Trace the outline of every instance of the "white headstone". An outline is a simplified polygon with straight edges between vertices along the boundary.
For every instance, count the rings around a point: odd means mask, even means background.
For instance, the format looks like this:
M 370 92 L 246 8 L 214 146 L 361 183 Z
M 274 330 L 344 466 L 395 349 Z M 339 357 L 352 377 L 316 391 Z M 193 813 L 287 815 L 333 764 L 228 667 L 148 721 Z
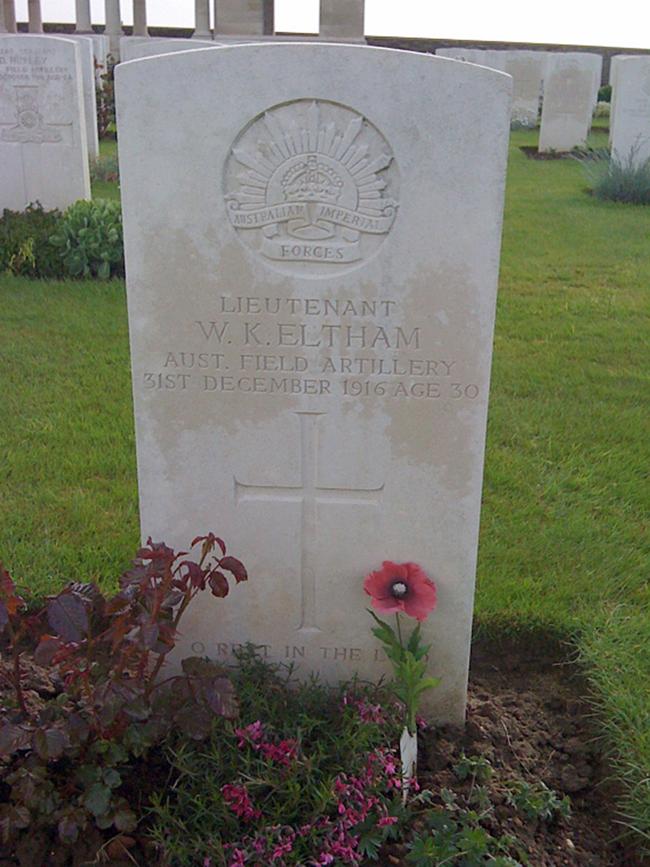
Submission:
M 550 62 L 544 86 L 539 145 L 540 152 L 567 152 L 585 144 L 590 130 L 594 106 L 594 88 L 598 75 L 595 64 L 586 53 L 557 53 Z M 594 55 L 602 62 L 600 56 Z
M 150 38 L 142 41 L 128 41 L 122 40 L 120 47 L 122 62 L 165 54 L 201 48 L 218 48 L 220 43 L 216 43 L 212 40 L 203 40 L 196 38 Z
M 618 62 L 615 75 L 616 99 L 613 106 L 613 113 L 610 123 L 612 127 L 612 137 L 611 141 L 612 153 L 621 161 L 639 165 L 650 159 L 650 56 L 638 56 L 623 59 Z
M 297 662 L 303 675 L 316 670 L 327 680 L 380 676 L 389 669 L 371 632 L 362 578 L 385 560 L 418 562 L 438 582 L 439 606 L 423 628 L 433 647 L 429 668 L 443 679 L 429 706 L 436 718 L 459 721 L 464 715 L 509 118 L 511 79 L 502 73 L 411 52 L 328 44 L 259 44 L 183 53 L 122 65 L 115 74 L 138 456 L 142 532 L 176 545 L 207 529 L 216 529 L 249 567 L 250 581 L 222 603 L 204 602 L 189 610 L 181 650 L 228 660 L 239 642 L 254 641 L 272 658 Z
M 90 188 L 79 47 L 74 41 L 55 37 L 20 34 L 0 36 L 0 211 L 4 208 L 22 210 L 30 203 L 38 201 L 46 208 L 64 208 L 78 199 L 90 198 Z
M 86 133 L 89 157 L 95 160 L 99 155 L 99 144 L 97 118 L 96 85 L 94 51 L 93 38 L 86 36 L 74 34 L 68 34 L 65 38 L 72 39 L 78 43 L 80 50 L 80 58 L 86 127 Z
M 616 55 L 610 58 L 609 78 L 608 81 L 611 87 L 610 106 L 609 131 L 609 145 L 611 149 L 614 133 L 615 115 L 616 113 L 615 109 L 617 86 L 616 88 L 617 70 L 620 61 L 629 57 L 634 57 L 637 55 Z
M 533 127 L 537 125 L 540 103 L 548 56 L 547 52 L 518 50 L 501 52 L 504 56 L 501 68 L 513 77 L 513 97 L 512 120 L 524 126 Z

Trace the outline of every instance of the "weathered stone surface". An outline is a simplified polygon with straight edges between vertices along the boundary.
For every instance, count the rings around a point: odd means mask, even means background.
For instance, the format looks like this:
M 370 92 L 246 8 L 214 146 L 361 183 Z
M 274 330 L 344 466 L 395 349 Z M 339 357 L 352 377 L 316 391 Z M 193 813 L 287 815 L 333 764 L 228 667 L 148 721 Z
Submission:
M 638 56 L 621 59 L 616 66 L 613 90 L 615 97 L 612 103 L 612 115 L 610 119 L 612 152 L 619 160 L 639 165 L 650 158 L 650 56 Z
M 238 643 L 253 640 L 269 658 L 296 662 L 305 677 L 312 669 L 328 680 L 385 674 L 389 668 L 371 632 L 362 578 L 385 560 L 418 562 L 438 583 L 439 605 L 423 628 L 433 645 L 429 670 L 443 678 L 428 707 L 438 719 L 459 721 L 464 714 L 509 117 L 511 78 L 498 72 L 419 54 L 343 45 L 263 44 L 190 52 L 121 65 L 116 72 L 118 119 L 142 525 L 143 534 L 177 545 L 208 529 L 217 530 L 248 565 L 251 579 L 223 600 L 204 601 L 188 612 L 181 649 L 228 660 Z
M 120 46 L 122 62 L 176 52 L 208 47 L 212 48 L 219 47 L 219 43 L 207 39 L 203 40 L 196 38 L 185 39 L 181 38 L 150 38 L 137 40 L 130 38 L 124 38 Z
M 0 36 L 0 208 L 23 209 L 30 203 L 38 201 L 46 208 L 64 208 L 78 199 L 90 197 L 88 158 L 79 48 L 75 41 L 56 37 L 20 34 Z
M 96 85 L 94 43 L 92 37 L 74 34 L 64 37 L 76 41 L 80 47 L 79 56 L 81 68 L 86 135 L 89 155 L 90 159 L 96 159 L 99 154 L 99 143 L 97 121 Z

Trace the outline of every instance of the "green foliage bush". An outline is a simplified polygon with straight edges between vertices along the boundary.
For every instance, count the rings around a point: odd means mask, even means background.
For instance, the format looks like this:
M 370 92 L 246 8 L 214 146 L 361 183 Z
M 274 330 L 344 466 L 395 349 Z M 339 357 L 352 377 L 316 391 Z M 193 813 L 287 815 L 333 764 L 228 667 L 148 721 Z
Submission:
M 637 150 L 633 148 L 625 159 L 620 159 L 606 150 L 593 151 L 579 158 L 585 170 L 593 194 L 601 199 L 628 203 L 650 205 L 650 158 L 640 163 L 636 158 Z
M 123 241 L 120 203 L 101 199 L 94 201 L 80 200 L 68 208 L 64 213 L 56 232 L 51 237 L 51 242 L 59 251 L 68 275 L 74 277 L 86 277 L 95 276 L 101 279 L 107 279 L 112 276 L 123 276 L 124 272 Z
M 50 237 L 59 224 L 62 216 L 59 210 L 45 211 L 39 203 L 29 205 L 23 213 L 5 209 L 0 220 L 0 271 L 28 277 L 58 278 L 65 276 L 65 266 L 57 250 L 50 242 Z
M 600 87 L 598 93 L 598 102 L 611 102 L 612 86 L 608 84 Z

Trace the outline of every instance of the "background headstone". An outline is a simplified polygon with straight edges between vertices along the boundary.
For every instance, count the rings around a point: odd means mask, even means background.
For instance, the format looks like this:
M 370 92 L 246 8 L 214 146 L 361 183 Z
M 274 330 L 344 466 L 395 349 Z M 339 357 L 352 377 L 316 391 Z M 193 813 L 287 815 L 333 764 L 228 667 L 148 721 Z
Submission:
M 513 122 L 529 127 L 537 126 L 542 90 L 548 58 L 547 52 L 537 51 L 507 51 L 501 68 L 513 77 L 513 99 L 512 118 Z
M 609 133 L 609 144 L 611 149 L 614 133 L 615 115 L 616 113 L 615 109 L 617 86 L 616 88 L 617 71 L 618 65 L 620 61 L 629 57 L 633 57 L 636 55 L 616 55 L 610 58 L 609 77 L 608 82 L 611 87 L 610 106 Z
M 207 529 L 216 529 L 248 566 L 251 580 L 225 600 L 189 609 L 180 651 L 229 660 L 238 643 L 253 640 L 269 658 L 297 662 L 303 676 L 314 670 L 327 680 L 380 676 L 389 670 L 371 631 L 362 578 L 385 559 L 418 562 L 438 583 L 439 605 L 423 629 L 433 646 L 429 669 L 443 679 L 428 707 L 438 719 L 460 721 L 464 714 L 512 80 L 502 73 L 411 52 L 328 44 L 260 44 L 163 56 L 118 67 L 116 84 L 142 532 L 176 545 Z
M 80 48 L 74 41 L 55 37 L 20 34 L 0 36 L 0 208 L 22 210 L 30 203 L 38 201 L 46 208 L 64 208 L 78 199 L 90 198 L 90 188 L 87 144 L 79 54 Z
M 539 152 L 566 152 L 585 144 L 590 130 L 594 106 L 594 86 L 597 76 L 595 66 L 586 54 L 574 53 L 559 53 L 554 55 L 545 79 L 539 143 Z
M 630 162 L 636 165 L 642 164 L 650 158 L 650 57 L 646 56 L 624 58 L 617 63 L 615 83 L 616 93 L 610 125 L 612 129 L 611 145 L 613 154 L 622 162 Z
M 99 156 L 99 144 L 97 118 L 95 63 L 94 47 L 92 38 L 83 35 L 69 34 L 64 37 L 73 40 L 79 44 L 79 57 L 81 68 L 85 121 L 86 121 L 86 133 L 89 157 L 94 160 Z

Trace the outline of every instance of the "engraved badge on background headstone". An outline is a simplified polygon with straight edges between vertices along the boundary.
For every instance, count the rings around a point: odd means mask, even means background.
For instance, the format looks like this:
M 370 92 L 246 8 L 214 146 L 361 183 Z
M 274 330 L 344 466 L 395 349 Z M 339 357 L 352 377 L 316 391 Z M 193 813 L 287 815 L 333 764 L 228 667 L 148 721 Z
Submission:
M 274 107 L 252 122 L 237 138 L 226 167 L 226 200 L 230 222 L 244 242 L 266 259 L 278 263 L 303 263 L 285 266 L 292 271 L 304 268 L 304 263 L 325 267 L 321 273 L 365 259 L 377 249 L 391 229 L 397 210 L 397 171 L 392 150 L 382 134 L 365 118 L 351 109 L 334 103 L 305 99 Z

